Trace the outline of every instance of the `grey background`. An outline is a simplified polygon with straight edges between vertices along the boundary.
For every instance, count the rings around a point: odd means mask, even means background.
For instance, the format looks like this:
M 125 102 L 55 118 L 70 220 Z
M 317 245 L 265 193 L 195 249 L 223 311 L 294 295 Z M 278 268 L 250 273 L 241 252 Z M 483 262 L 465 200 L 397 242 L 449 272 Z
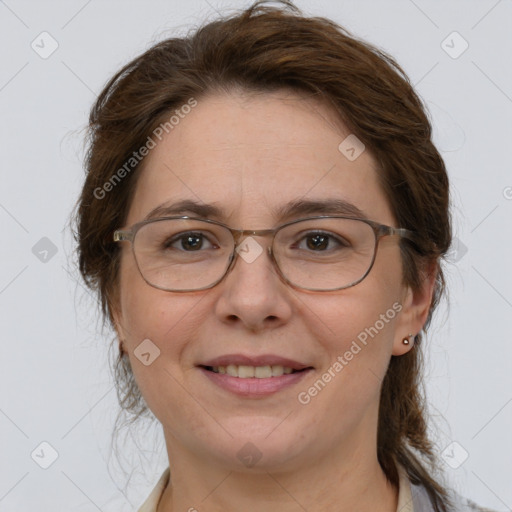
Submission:
M 0 0 L 0 131 L 1 157 L 0 215 L 1 231 L 0 300 L 2 356 L 0 362 L 0 511 L 56 510 L 101 511 L 131 511 L 145 498 L 167 464 L 159 426 L 149 426 L 128 437 L 119 455 L 133 475 L 128 489 L 120 461 L 110 456 L 111 427 L 118 407 L 108 364 L 108 345 L 113 336 L 100 331 L 94 299 L 83 290 L 72 263 L 73 242 L 66 224 L 82 183 L 83 131 L 91 104 L 112 73 L 160 38 L 180 34 L 227 7 L 244 7 L 249 2 L 192 0 L 184 4 L 177 1 L 126 1 L 74 0 L 65 2 Z M 296 3 L 308 14 L 330 17 L 360 37 L 374 43 L 394 56 L 407 72 L 431 111 L 436 141 L 446 161 L 452 184 L 454 226 L 458 240 L 447 269 L 450 303 L 441 306 L 428 339 L 426 386 L 430 405 L 432 434 L 439 452 L 444 453 L 447 479 L 458 492 L 498 511 L 512 510 L 512 341 L 509 328 L 512 315 L 512 229 L 512 178 L 510 153 L 512 101 L 512 4 L 511 0 L 453 1 L 399 0 L 393 1 L 301 0 Z M 46 30 L 59 45 L 55 52 L 44 59 L 31 47 L 32 41 L 40 53 L 51 49 L 52 40 L 40 34 Z M 51 463 L 51 448 L 40 443 L 47 441 L 59 456 L 46 470 L 39 466 Z

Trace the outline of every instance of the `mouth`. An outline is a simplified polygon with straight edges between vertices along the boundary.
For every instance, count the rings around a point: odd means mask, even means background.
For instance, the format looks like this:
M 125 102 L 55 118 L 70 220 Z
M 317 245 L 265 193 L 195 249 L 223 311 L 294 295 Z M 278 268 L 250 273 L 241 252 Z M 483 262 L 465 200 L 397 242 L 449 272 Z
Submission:
M 230 364 L 226 366 L 200 366 L 208 371 L 219 374 L 224 374 L 233 377 L 244 379 L 252 378 L 261 379 L 280 377 L 286 375 L 305 371 L 310 367 L 302 369 L 294 369 L 290 367 L 279 365 L 251 366 L 247 365 L 238 365 Z
M 289 359 L 270 355 L 254 357 L 239 355 L 227 355 L 206 362 L 197 366 L 210 382 L 224 390 L 246 398 L 261 398 L 275 393 L 298 383 L 309 373 L 314 370 L 313 366 L 309 366 Z

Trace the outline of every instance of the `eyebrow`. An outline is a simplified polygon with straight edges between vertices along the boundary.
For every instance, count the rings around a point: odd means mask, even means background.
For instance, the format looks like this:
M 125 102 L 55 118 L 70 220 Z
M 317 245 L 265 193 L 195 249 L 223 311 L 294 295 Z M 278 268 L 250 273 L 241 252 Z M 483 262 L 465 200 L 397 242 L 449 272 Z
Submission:
M 272 215 L 280 221 L 286 221 L 299 216 L 306 215 L 344 215 L 356 218 L 368 219 L 368 217 L 363 211 L 353 204 L 339 198 L 329 198 L 312 200 L 297 199 L 275 208 L 271 210 Z M 225 210 L 213 204 L 204 203 L 189 199 L 184 199 L 171 204 L 165 203 L 158 206 L 149 212 L 146 216 L 144 220 L 151 220 L 155 218 L 177 215 L 186 215 L 191 214 L 195 216 L 207 218 L 225 219 L 227 216 Z

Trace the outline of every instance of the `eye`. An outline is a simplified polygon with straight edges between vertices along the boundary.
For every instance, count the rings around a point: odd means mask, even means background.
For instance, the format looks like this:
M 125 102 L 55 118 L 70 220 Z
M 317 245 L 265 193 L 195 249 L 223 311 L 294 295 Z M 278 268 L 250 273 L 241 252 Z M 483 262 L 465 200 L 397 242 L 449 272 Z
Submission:
M 188 232 L 175 235 L 170 237 L 164 242 L 163 247 L 165 249 L 171 248 L 188 252 L 199 251 L 204 248 L 216 248 L 207 238 L 204 233 L 198 232 Z M 206 243 L 210 245 L 210 247 L 203 247 Z
M 304 236 L 301 240 L 306 242 L 306 248 L 311 251 L 318 252 L 323 252 L 330 248 L 333 249 L 337 247 L 342 249 L 350 247 L 350 244 L 344 239 L 327 232 L 310 232 Z M 303 248 L 298 244 L 298 248 Z

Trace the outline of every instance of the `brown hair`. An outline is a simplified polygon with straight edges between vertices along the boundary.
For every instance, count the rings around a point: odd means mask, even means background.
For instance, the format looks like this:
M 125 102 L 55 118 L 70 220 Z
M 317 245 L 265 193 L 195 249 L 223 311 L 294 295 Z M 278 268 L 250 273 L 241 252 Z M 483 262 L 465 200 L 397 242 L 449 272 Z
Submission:
M 448 182 L 445 166 L 431 139 L 431 126 L 423 105 L 400 66 L 384 52 L 351 36 L 348 31 L 328 19 L 304 16 L 291 2 L 282 1 L 278 8 L 260 0 L 244 11 L 206 24 L 187 37 L 167 39 L 157 44 L 125 66 L 107 83 L 91 110 L 86 164 L 87 176 L 76 208 L 75 229 L 79 270 L 87 285 L 99 294 L 102 316 L 113 326 L 112 310 L 115 306 L 119 263 L 119 246 L 112 241 L 113 231 L 124 224 L 140 170 L 140 163 L 121 175 L 122 179 L 113 182 L 112 178 L 148 140 L 149 136 L 176 108 L 210 93 L 239 89 L 263 92 L 285 88 L 312 95 L 328 104 L 352 133 L 364 143 L 377 162 L 381 183 L 398 225 L 419 234 L 417 244 L 400 241 L 405 283 L 416 289 L 421 285 L 425 263 L 433 263 L 437 270 L 436 285 L 425 332 L 445 287 L 440 259 L 448 250 L 451 239 Z M 440 467 L 427 431 L 422 373 L 421 332 L 413 349 L 403 356 L 392 358 L 382 385 L 378 426 L 378 459 L 388 479 L 398 486 L 397 462 L 405 467 L 412 482 L 424 484 L 436 511 L 447 511 L 450 501 L 446 489 L 432 476 Z M 128 358 L 119 355 L 114 368 L 121 408 L 133 414 L 133 421 L 146 413 L 147 408 L 134 379 Z

